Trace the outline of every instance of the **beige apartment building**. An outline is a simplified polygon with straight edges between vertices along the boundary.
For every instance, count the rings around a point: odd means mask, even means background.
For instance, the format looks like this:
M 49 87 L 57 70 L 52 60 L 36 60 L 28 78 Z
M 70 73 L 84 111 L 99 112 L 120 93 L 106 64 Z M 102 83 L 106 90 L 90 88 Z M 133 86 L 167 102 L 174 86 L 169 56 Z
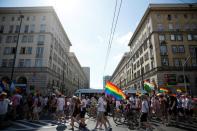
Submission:
M 197 95 L 197 5 L 195 4 L 190 5 L 186 4 L 150 4 L 142 18 L 129 42 L 130 52 L 130 57 L 124 65 L 124 69 L 127 73 L 125 75 L 130 77 L 126 77 L 126 83 L 124 89 L 132 88 L 137 89 L 143 88 L 143 80 L 147 80 L 151 82 L 155 83 L 156 89 L 157 90 L 162 87 L 166 87 L 174 92 L 178 89 L 180 89 L 184 92 L 185 90 L 193 95 Z M 120 75 L 121 70 L 122 69 L 118 69 L 114 71 L 118 71 Z
M 17 84 L 22 84 L 26 86 L 28 91 L 35 90 L 41 91 L 45 94 L 54 90 L 58 90 L 63 92 L 66 94 L 70 94 L 80 87 L 86 87 L 86 83 L 89 83 L 77 59 L 74 54 L 69 52 L 70 50 L 71 43 L 63 27 L 60 22 L 58 17 L 56 13 L 52 7 L 4 7 L 0 9 L 0 79 L 8 82 L 10 81 L 13 67 L 14 66 L 13 80 L 15 80 Z M 14 65 L 14 55 L 16 51 L 16 60 Z M 16 50 L 16 44 L 18 40 L 18 46 Z M 17 37 L 19 33 L 19 40 Z M 19 26 L 21 21 L 21 27 Z M 24 17 L 19 17 L 22 15 Z

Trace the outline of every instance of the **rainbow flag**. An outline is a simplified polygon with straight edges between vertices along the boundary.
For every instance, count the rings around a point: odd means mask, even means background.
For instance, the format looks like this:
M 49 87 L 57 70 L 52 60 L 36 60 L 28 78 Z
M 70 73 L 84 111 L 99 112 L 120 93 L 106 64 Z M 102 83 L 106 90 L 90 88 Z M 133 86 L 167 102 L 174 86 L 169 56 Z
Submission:
M 117 100 L 121 100 L 126 98 L 126 96 L 122 91 L 122 90 L 117 87 L 117 86 L 110 82 L 107 82 L 105 88 L 105 92 L 107 95 L 111 95 L 112 96 Z
M 165 92 L 168 93 L 169 91 L 169 89 L 165 88 L 161 88 L 160 87 L 159 92 L 163 92 L 161 93 Z
M 147 81 L 144 81 L 144 88 L 147 92 L 151 92 L 151 90 L 154 90 L 155 85 L 154 84 Z

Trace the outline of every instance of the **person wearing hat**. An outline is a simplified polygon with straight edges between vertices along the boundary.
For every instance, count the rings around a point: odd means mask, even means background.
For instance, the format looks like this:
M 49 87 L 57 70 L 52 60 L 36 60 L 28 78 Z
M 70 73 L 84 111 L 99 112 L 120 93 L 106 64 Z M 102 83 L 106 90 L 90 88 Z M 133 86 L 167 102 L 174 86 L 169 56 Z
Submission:
M 5 120 L 8 110 L 8 105 L 10 104 L 10 100 L 6 98 L 7 94 L 6 92 L 2 92 L 0 95 L 0 123 L 1 123 Z

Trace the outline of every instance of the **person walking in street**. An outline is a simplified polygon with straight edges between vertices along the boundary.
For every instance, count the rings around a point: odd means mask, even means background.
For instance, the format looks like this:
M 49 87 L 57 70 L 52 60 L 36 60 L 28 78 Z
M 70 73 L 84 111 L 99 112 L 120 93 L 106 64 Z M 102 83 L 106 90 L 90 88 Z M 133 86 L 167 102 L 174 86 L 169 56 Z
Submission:
M 80 108 L 81 102 L 79 98 L 74 96 L 72 99 L 72 105 L 73 109 L 72 113 L 73 111 L 71 119 L 71 123 L 70 126 L 71 124 L 71 129 L 69 130 L 74 130 L 74 122 L 77 122 L 79 125 L 79 121 L 78 120 L 80 116 L 80 114 L 81 106 Z
M 5 123 L 6 125 L 5 121 L 6 122 L 5 120 L 7 115 L 8 109 L 8 105 L 10 104 L 10 100 L 6 98 L 7 94 L 8 93 L 2 92 L 0 95 L 0 127 L 4 125 Z
M 61 94 L 59 94 L 59 97 L 57 99 L 57 121 L 59 122 L 63 121 L 61 120 L 64 119 L 64 112 L 65 100 Z
M 148 100 L 146 95 L 144 95 L 140 98 L 142 98 L 141 106 L 141 110 L 140 123 L 139 122 L 140 129 L 142 125 L 145 126 L 146 129 L 150 129 L 150 124 L 148 123 L 148 119 L 149 107 Z
M 105 121 L 104 114 L 106 110 L 105 108 L 107 104 L 105 100 L 104 99 L 104 93 L 103 95 L 99 97 L 98 101 L 98 105 L 97 109 L 98 113 L 97 116 L 97 120 L 95 128 L 92 130 L 95 131 L 100 123 L 104 124 L 105 128 L 106 131 L 108 130 L 107 126 Z
M 86 126 L 85 121 L 86 108 L 87 104 L 87 99 L 86 101 L 85 96 L 82 95 L 81 103 L 80 107 L 81 105 L 80 116 L 81 121 L 80 125 L 81 127 L 85 127 Z

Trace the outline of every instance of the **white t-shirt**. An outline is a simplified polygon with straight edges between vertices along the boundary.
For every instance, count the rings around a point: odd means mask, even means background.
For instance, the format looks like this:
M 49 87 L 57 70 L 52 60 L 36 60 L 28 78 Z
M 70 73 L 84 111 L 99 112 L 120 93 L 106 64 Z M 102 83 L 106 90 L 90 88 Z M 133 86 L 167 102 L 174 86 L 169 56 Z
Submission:
M 142 104 L 141 111 L 144 113 L 148 113 L 149 109 L 148 101 L 144 100 L 143 99 Z
M 65 103 L 65 99 L 61 97 L 60 96 L 57 100 L 57 110 L 59 111 L 63 111 L 64 109 Z
M 116 101 L 116 107 L 118 110 L 121 105 L 120 101 Z
M 101 96 L 98 100 L 98 106 L 97 110 L 100 112 L 105 112 L 106 111 L 105 106 L 107 104 L 105 100 L 104 102 L 104 100 Z
M 81 101 L 83 104 L 82 108 L 85 108 L 87 104 L 87 103 L 86 99 L 82 99 L 82 101 Z
M 1 101 L 0 102 L 0 115 L 3 115 L 7 113 L 8 109 L 8 105 L 10 102 L 10 100 L 9 99 L 5 99 Z

